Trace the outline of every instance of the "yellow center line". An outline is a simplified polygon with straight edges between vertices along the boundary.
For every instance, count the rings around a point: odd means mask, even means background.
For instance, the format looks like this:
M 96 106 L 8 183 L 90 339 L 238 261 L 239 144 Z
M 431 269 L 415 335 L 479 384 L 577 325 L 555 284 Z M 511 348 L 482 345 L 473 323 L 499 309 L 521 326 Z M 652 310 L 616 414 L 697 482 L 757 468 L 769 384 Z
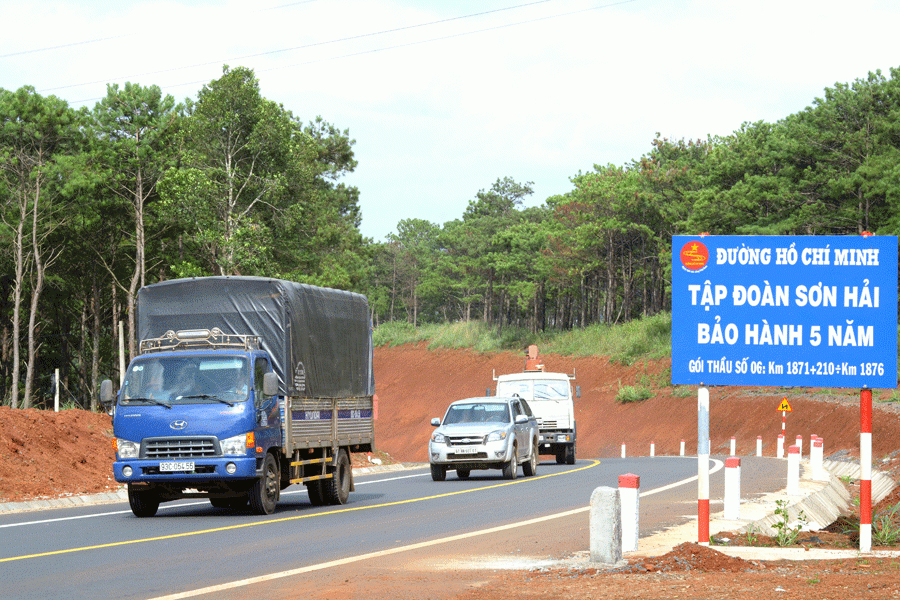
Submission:
M 592 468 L 600 464 L 600 460 L 593 460 L 588 465 L 567 471 L 538 476 L 471 489 L 443 493 L 430 496 L 364 506 L 344 508 L 323 512 L 293 516 L 202 530 L 145 538 L 107 543 L 5 558 L 0 559 L 0 563 L 93 550 L 188 537 L 266 525 L 337 514 L 409 504 L 498 488 L 521 483 L 526 483 L 557 476 L 570 474 Z

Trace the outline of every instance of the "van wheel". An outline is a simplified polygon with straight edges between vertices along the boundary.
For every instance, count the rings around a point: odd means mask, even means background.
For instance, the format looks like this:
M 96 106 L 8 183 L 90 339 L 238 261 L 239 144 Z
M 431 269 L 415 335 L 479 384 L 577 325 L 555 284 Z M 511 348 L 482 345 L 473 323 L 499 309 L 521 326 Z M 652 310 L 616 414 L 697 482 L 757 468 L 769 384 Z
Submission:
M 128 485 L 128 497 L 130 506 L 134 515 L 140 518 L 155 516 L 160 503 L 160 497 L 151 489 L 143 490 L 134 490 L 131 485 Z
M 349 458 L 345 449 L 340 449 L 338 455 L 338 459 L 330 480 L 323 480 L 324 485 L 325 497 L 328 503 L 334 505 L 341 505 L 346 504 L 348 499 L 351 485 L 351 468 Z
M 261 515 L 273 513 L 278 499 L 280 488 L 280 475 L 277 463 L 272 454 L 267 454 L 263 466 L 263 475 L 254 482 L 248 494 L 250 507 L 253 513 Z

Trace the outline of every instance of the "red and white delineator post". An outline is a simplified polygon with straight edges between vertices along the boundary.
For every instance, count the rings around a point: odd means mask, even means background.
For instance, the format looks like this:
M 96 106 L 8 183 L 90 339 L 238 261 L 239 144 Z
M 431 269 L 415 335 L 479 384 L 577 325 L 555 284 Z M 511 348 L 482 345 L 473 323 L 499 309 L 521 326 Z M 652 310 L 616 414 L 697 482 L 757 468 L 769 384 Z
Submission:
M 739 457 L 731 456 L 725 460 L 725 482 L 723 504 L 724 502 L 724 518 L 728 520 L 738 520 L 740 509 L 740 482 L 741 460 Z
M 871 484 L 872 462 L 872 394 L 871 389 L 862 389 L 860 399 L 860 467 L 861 471 L 860 478 L 860 552 L 871 552 L 872 530 L 872 489 Z
M 785 438 L 783 433 L 778 435 L 777 442 L 777 449 L 776 458 L 784 458 L 784 442 Z
M 788 448 L 788 464 L 786 488 L 786 493 L 790 495 L 799 495 L 800 491 L 799 485 L 800 475 L 800 448 L 795 445 Z
M 619 489 L 621 518 L 622 552 L 629 552 L 638 550 L 639 530 L 639 498 L 640 476 L 628 473 L 619 476 Z

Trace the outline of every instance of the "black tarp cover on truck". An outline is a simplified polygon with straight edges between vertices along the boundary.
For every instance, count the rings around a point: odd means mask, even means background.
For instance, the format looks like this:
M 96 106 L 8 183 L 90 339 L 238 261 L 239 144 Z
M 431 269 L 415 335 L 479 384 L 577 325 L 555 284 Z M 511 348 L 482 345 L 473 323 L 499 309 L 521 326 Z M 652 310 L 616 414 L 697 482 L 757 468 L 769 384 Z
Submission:
M 372 328 L 366 296 L 359 294 L 275 279 L 255 277 L 204 277 L 172 280 L 143 287 L 138 291 L 137 310 L 138 335 L 140 340 L 161 337 L 168 331 L 220 328 L 226 334 L 259 335 L 262 341 L 262 346 L 271 356 L 282 394 L 311 398 L 338 398 L 370 396 L 374 395 L 374 377 L 372 367 Z

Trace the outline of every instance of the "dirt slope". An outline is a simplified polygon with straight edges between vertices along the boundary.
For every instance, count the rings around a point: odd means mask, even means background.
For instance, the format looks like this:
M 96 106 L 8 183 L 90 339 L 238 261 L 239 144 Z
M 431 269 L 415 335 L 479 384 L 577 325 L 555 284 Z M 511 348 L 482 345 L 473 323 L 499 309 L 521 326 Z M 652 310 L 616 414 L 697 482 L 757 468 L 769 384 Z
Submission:
M 696 391 L 668 386 L 669 366 L 667 360 L 625 366 L 612 364 L 605 358 L 569 358 L 545 354 L 542 359 L 548 371 L 574 372 L 583 397 L 576 402 L 579 457 L 619 456 L 624 441 L 629 455 L 647 455 L 652 440 L 657 454 L 678 454 L 681 439 L 685 440 L 688 455 L 696 452 L 697 410 Z M 429 419 L 441 416 L 451 400 L 484 395 L 487 388 L 493 388 L 492 375 L 522 370 L 525 357 L 516 353 L 479 354 L 462 350 L 427 350 L 422 345 L 375 349 L 376 390 L 379 402 L 375 447 L 399 462 L 427 462 L 426 447 L 432 429 Z M 69 494 L 93 493 L 119 487 L 111 478 L 111 464 L 114 458 L 109 416 L 76 410 L 58 412 L 0 408 L 0 502 Z M 710 425 L 713 454 L 728 453 L 731 435 L 736 437 L 738 456 L 755 453 L 757 434 L 764 437 L 764 454 L 774 455 L 776 437 L 781 427 L 781 413 L 776 410 L 783 396 L 788 398 L 794 411 L 787 418 L 787 440 L 802 434 L 808 447 L 810 433 L 824 437 L 826 456 L 840 449 L 858 455 L 859 407 L 857 390 L 807 390 L 787 391 L 714 387 L 711 391 Z M 895 403 L 875 402 L 873 453 L 876 460 L 891 458 L 881 469 L 888 471 L 900 463 L 895 455 L 900 447 L 900 417 Z M 620 385 L 648 385 L 657 391 L 656 396 L 643 402 L 623 405 L 614 402 Z

